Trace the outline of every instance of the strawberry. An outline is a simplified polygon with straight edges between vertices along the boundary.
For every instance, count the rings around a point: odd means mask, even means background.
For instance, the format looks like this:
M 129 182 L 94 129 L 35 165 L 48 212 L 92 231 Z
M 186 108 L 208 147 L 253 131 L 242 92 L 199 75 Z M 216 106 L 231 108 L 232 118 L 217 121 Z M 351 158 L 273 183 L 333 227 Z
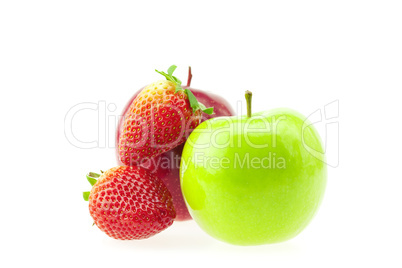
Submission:
M 213 114 L 213 108 L 206 108 L 201 102 L 200 104 L 189 89 L 183 89 L 181 86 L 181 81 L 172 74 L 177 67 L 173 65 L 169 68 L 167 73 L 156 71 L 166 77 L 167 80 L 160 80 L 145 87 L 132 102 L 123 120 L 122 134 L 120 137 L 118 146 L 120 161 L 124 164 L 130 166 L 137 165 L 144 160 L 148 160 L 169 150 L 183 143 L 194 128 L 200 124 L 202 117 L 202 112 L 209 114 Z
M 89 201 L 89 210 L 95 224 L 110 237 L 123 240 L 140 239 L 144 239 L 152 236 L 164 230 L 172 224 L 176 215 L 173 205 L 172 196 L 164 184 L 160 179 L 143 168 L 137 167 L 118 166 L 108 170 L 101 175 L 94 173 L 89 173 L 86 178 L 93 186 L 91 192 L 84 192 L 84 199 Z

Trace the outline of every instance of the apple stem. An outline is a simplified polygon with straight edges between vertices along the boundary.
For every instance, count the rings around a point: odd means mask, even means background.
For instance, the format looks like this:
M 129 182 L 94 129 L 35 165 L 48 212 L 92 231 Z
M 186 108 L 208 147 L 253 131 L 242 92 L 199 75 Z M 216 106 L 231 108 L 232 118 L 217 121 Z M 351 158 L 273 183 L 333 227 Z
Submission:
M 190 87 L 192 78 L 191 66 L 189 66 L 188 77 L 187 83 L 187 87 Z
M 252 92 L 251 92 L 247 90 L 245 93 L 245 95 L 247 106 L 247 117 L 251 117 L 251 106 L 252 96 Z

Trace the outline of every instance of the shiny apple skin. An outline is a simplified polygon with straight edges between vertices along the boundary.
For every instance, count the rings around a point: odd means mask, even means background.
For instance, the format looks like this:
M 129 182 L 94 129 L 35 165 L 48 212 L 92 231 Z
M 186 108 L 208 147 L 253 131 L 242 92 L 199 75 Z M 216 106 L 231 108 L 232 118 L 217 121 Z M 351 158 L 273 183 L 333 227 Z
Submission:
M 205 232 L 218 239 L 231 244 L 240 245 L 257 245 L 281 242 L 295 237 L 306 227 L 316 213 L 324 196 L 327 178 L 327 170 L 322 143 L 317 132 L 304 116 L 290 109 L 276 109 L 270 111 L 253 114 L 250 118 L 246 116 L 214 118 L 203 123 L 194 130 L 187 140 L 184 147 L 180 173 L 182 190 L 191 215 L 195 221 Z
M 191 220 L 191 216 L 184 201 L 180 185 L 180 179 L 179 175 L 181 156 L 184 145 L 183 143 L 173 149 L 156 157 L 151 161 L 142 164 L 141 166 L 156 174 L 161 179 L 162 179 L 172 195 L 174 205 L 176 212 L 176 220 L 179 221 Z M 202 103 L 207 107 L 214 107 L 214 114 L 210 115 L 203 113 L 202 121 L 221 116 L 232 116 L 236 114 L 233 109 L 227 101 L 221 97 L 215 94 L 185 86 L 181 86 L 185 89 L 188 88 L 194 94 L 198 101 Z M 128 102 L 124 108 L 118 124 L 116 136 L 116 144 L 118 144 L 123 124 L 123 119 L 132 102 L 142 89 L 138 90 Z M 116 149 L 116 158 L 119 165 L 123 165 L 119 159 L 119 154 L 117 146 Z

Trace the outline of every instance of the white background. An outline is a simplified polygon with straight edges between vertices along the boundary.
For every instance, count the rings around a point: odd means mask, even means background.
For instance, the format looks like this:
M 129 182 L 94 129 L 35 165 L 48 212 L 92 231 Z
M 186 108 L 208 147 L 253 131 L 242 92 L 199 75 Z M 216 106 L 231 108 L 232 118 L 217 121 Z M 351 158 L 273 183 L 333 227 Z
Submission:
M 263 265 L 267 267 L 311 267 L 380 265 L 386 267 L 401 267 L 402 212 L 401 131 L 402 42 L 402 9 L 399 1 L 225 1 L 0 1 L 1 176 L 0 211 L 1 267 L 116 267 L 200 266 L 221 267 Z M 195 222 L 177 223 L 159 235 L 147 240 L 123 242 L 111 239 L 94 227 L 81 193 L 91 188 L 85 179 L 85 173 L 91 170 L 107 169 L 115 165 L 113 123 L 107 124 L 112 133 L 99 135 L 110 142 L 105 148 L 79 149 L 65 138 L 64 119 L 70 108 L 83 102 L 114 104 L 117 109 L 113 112 L 107 111 L 107 116 L 117 116 L 130 96 L 141 87 L 161 78 L 153 69 L 165 70 L 172 64 L 179 65 L 176 75 L 186 81 L 187 66 L 193 66 L 193 87 L 223 95 L 235 108 L 247 88 L 254 93 L 253 111 L 260 111 L 278 107 L 289 107 L 308 115 L 334 101 L 339 101 L 339 117 L 334 120 L 339 123 L 339 166 L 329 167 L 327 191 L 319 212 L 309 226 L 297 237 L 285 243 L 254 247 L 231 246 L 215 240 L 199 229 Z M 87 110 L 75 116 L 72 127 L 77 139 L 88 141 L 98 140 L 98 116 L 96 111 Z M 338 159 L 337 138 L 332 131 L 328 153 L 329 159 Z M 325 123 L 316 125 L 325 139 Z

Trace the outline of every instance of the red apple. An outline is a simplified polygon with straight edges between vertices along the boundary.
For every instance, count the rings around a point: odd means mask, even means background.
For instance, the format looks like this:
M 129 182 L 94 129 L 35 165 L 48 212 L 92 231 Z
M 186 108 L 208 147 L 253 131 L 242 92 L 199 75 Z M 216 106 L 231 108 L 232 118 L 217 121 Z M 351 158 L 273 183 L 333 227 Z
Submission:
M 179 173 L 181 156 L 184 145 L 183 143 L 175 148 L 158 156 L 149 161 L 141 164 L 141 166 L 156 174 L 161 179 L 162 179 L 172 195 L 174 205 L 176 212 L 176 221 L 182 221 L 192 219 L 185 204 L 180 186 L 180 180 Z M 191 68 L 189 68 L 189 75 L 187 85 L 181 87 L 190 89 L 199 102 L 203 103 L 207 107 L 214 107 L 214 114 L 210 115 L 203 113 L 202 121 L 204 121 L 214 117 L 225 116 L 232 116 L 235 114 L 233 109 L 227 101 L 221 97 L 215 94 L 191 88 L 190 85 L 192 76 L 191 72 Z M 139 89 L 128 102 L 123 111 L 118 124 L 116 136 L 116 144 L 118 144 L 124 117 L 132 102 L 142 89 Z M 119 159 L 119 154 L 117 146 L 116 149 L 116 157 L 119 165 L 123 165 Z

